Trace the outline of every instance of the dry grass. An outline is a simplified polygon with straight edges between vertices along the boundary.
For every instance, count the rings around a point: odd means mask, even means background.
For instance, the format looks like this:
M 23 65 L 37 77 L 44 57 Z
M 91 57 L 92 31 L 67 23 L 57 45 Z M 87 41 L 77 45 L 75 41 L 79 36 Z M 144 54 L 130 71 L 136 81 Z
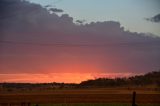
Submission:
M 47 91 L 41 92 L 43 91 L 27 92 L 21 92 L 19 93 L 15 91 L 14 92 L 6 93 L 1 93 L 0 96 L 0 102 L 4 102 L 9 103 L 13 102 L 14 103 L 18 102 L 22 102 L 39 103 L 37 104 L 44 103 L 131 103 L 132 99 L 132 94 L 133 90 L 136 90 L 137 92 L 137 97 L 136 99 L 137 103 L 160 103 L 160 93 L 156 91 L 152 91 L 141 89 L 129 89 L 129 90 L 125 88 L 108 88 L 102 89 L 102 88 L 100 89 L 79 89 L 57 90 Z

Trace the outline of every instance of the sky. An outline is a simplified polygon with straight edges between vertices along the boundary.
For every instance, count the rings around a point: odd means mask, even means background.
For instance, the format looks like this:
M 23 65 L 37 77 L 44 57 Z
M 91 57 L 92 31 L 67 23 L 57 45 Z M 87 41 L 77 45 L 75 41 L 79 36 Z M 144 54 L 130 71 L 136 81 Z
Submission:
M 84 80 L 93 79 L 101 77 L 107 77 L 111 78 L 122 77 L 144 74 L 152 71 L 156 71 L 160 69 L 160 30 L 159 32 L 160 24 L 160 13 L 159 0 L 81 0 L 27 0 L 29 1 L 21 0 L 0 0 L 0 78 L 0 82 L 31 82 L 29 83 L 52 82 L 79 83 Z
M 129 30 L 133 32 L 153 33 L 154 34 L 160 36 L 160 24 L 155 23 L 146 21 L 145 18 L 149 18 L 154 16 L 159 13 L 160 13 L 160 1 L 158 0 L 112 0 L 66 0 L 29 0 L 31 1 L 46 6 L 46 5 L 50 5 L 57 8 L 63 9 L 65 14 L 66 13 L 68 14 L 76 20 L 86 20 L 86 22 L 90 22 L 95 21 L 93 22 L 100 21 L 116 21 L 120 22 L 123 27 L 124 25 L 125 30 Z

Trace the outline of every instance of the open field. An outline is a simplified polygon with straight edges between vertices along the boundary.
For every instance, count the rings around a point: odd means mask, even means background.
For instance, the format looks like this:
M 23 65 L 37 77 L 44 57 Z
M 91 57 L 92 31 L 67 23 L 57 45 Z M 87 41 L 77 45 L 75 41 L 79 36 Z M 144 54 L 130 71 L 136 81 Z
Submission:
M 75 104 L 42 104 L 38 106 L 131 106 L 131 104 L 121 103 L 77 103 L 79 104 L 75 103 L 77 104 L 73 103 Z M 160 106 L 160 104 L 138 104 L 138 106 Z M 32 105 L 35 106 L 35 105 L 36 104 Z
M 35 104 L 54 104 L 58 103 L 57 106 L 61 105 L 62 103 L 66 104 L 79 103 L 120 103 L 125 103 L 130 104 L 132 100 L 132 90 L 120 89 L 116 88 L 116 89 L 107 88 L 109 89 L 80 89 L 56 90 L 44 92 L 40 91 L 32 92 L 25 93 L 25 92 L 14 93 L 16 92 L 6 93 L 1 93 L 0 96 L 0 102 L 3 103 L 20 103 L 25 102 Z M 148 92 L 144 90 L 136 90 L 137 93 L 136 98 L 136 103 L 139 104 L 160 104 L 160 93 L 157 91 L 148 91 Z M 98 106 L 98 104 L 96 105 L 92 105 L 94 104 L 88 106 Z M 77 106 L 85 106 L 82 104 Z M 127 105 L 121 105 L 124 106 L 129 106 Z M 155 105 L 153 106 L 158 106 L 156 105 Z M 111 106 L 113 106 L 112 104 Z
M 19 95 L 6 95 L 0 96 L 1 102 L 7 102 L 5 103 L 12 102 L 22 102 L 39 103 L 112 103 L 116 102 L 121 103 L 131 103 L 132 97 L 132 95 L 130 94 L 36 94 L 32 95 L 30 94 L 28 95 L 23 94 Z M 138 94 L 137 97 L 137 103 L 160 103 L 160 94 Z

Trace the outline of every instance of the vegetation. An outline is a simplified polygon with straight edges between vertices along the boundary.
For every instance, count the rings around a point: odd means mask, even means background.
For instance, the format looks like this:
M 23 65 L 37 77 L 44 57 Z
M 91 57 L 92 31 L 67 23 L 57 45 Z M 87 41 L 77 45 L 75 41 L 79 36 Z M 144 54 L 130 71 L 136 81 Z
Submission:
M 117 78 L 113 79 L 105 78 L 100 78 L 93 80 L 84 81 L 79 84 L 54 83 L 41 83 L 37 84 L 25 83 L 1 83 L 0 86 L 0 103 L 12 103 L 10 102 L 17 103 L 28 102 L 32 104 L 36 103 L 40 106 L 130 106 L 132 99 L 132 92 L 135 91 L 137 92 L 136 99 L 136 103 L 140 106 L 159 106 L 160 101 L 159 96 L 160 98 L 160 71 L 156 72 L 151 72 L 144 75 L 135 76 L 127 78 Z M 33 106 L 37 106 L 35 105 L 30 105 Z M 47 104 L 50 103 L 52 104 Z
M 117 78 L 113 79 L 105 78 L 100 78 L 93 80 L 84 81 L 79 84 L 79 87 L 110 87 L 125 86 L 141 86 L 154 85 L 160 87 L 160 71 L 156 71 L 158 72 L 151 72 L 144 75 L 140 75 L 134 76 L 127 78 Z
M 100 78 L 93 80 L 82 81 L 80 84 L 58 83 L 55 82 L 51 83 L 39 83 L 35 84 L 27 83 L 0 83 L 0 91 L 3 90 L 3 91 L 6 90 L 11 92 L 16 89 L 17 90 L 21 90 L 30 91 L 35 89 L 38 90 L 45 90 L 62 89 L 69 89 L 86 88 L 98 88 L 115 87 L 132 87 L 132 86 L 136 87 L 155 86 L 158 91 L 160 87 L 160 71 L 156 71 L 158 72 L 151 72 L 144 75 L 140 75 L 134 76 L 127 78 L 117 78 L 113 79 L 107 78 Z

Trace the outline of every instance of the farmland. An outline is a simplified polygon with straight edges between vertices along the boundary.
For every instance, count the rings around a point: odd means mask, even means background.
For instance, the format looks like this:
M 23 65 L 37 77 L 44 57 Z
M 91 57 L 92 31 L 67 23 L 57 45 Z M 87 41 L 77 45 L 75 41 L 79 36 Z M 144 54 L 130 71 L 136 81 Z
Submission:
M 139 104 L 148 104 L 160 104 L 160 92 L 158 91 L 151 90 L 147 89 L 138 89 L 134 88 L 129 90 L 126 88 L 96 88 L 92 89 L 61 89 L 46 91 L 41 91 L 23 92 L 15 92 L 17 91 L 11 92 L 5 92 L 0 94 L 0 102 L 3 103 L 22 103 L 43 104 L 57 104 L 54 106 L 59 106 L 68 104 L 72 105 L 84 106 L 84 104 L 88 104 L 90 106 L 98 106 L 98 104 L 101 104 L 102 106 L 108 104 L 110 104 L 114 106 L 115 102 L 117 104 L 122 104 L 122 106 L 129 106 L 126 104 L 130 104 L 132 100 L 132 92 L 135 91 L 137 92 L 136 99 L 136 103 Z M 148 105 L 151 106 L 153 105 Z
M 97 106 L 101 105 L 101 106 L 105 105 L 114 106 L 127 106 L 131 104 L 132 102 L 132 95 L 135 90 L 136 92 L 136 103 L 140 106 L 156 106 L 160 105 L 160 95 L 159 76 L 159 72 L 152 72 L 154 73 L 150 73 L 143 76 L 137 76 L 128 78 L 110 79 L 103 78 L 92 80 L 85 81 L 79 84 L 56 83 L 41 83 L 37 84 L 25 83 L 1 83 L 0 86 L 0 101 L 1 105 L 6 106 L 6 105 L 17 106 L 17 104 L 21 105 L 22 106 L 27 106 L 23 104 L 25 103 L 28 106 L 35 105 L 37 104 L 41 106 L 51 106 L 49 105 L 58 106 L 67 106 L 65 105 L 78 106 Z

